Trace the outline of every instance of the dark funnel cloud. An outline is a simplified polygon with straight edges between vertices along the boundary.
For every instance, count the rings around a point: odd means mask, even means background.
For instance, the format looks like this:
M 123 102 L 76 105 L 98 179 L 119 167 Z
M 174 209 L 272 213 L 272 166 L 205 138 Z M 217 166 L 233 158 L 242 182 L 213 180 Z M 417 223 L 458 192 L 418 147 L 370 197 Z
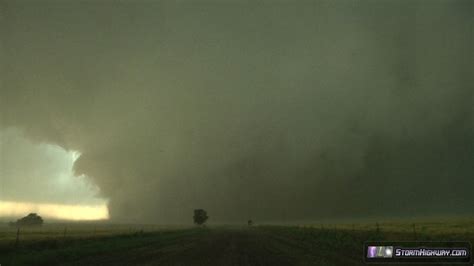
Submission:
M 110 217 L 117 221 L 176 223 L 191 223 L 193 209 L 204 208 L 213 222 L 294 221 L 334 218 L 472 215 L 474 198 L 474 66 L 473 49 L 474 1 L 239 1 L 50 1 L 2 1 L 0 7 L 1 68 L 0 107 L 2 129 L 16 128 L 33 141 L 53 144 L 82 153 L 74 166 L 77 175 L 87 175 L 100 189 L 102 197 L 109 199 Z

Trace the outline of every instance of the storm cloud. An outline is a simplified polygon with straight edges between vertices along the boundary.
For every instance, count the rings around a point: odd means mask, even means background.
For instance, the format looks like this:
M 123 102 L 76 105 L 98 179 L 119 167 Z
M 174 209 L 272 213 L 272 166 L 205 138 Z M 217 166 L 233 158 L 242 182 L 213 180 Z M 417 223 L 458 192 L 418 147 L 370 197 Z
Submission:
M 100 189 L 101 196 L 109 200 L 110 218 L 120 221 L 175 223 L 189 222 L 194 208 L 205 208 L 213 221 L 236 222 L 251 218 L 257 221 L 281 221 L 380 216 L 389 217 L 433 215 L 472 215 L 474 198 L 474 72 L 473 47 L 474 3 L 470 1 L 257 1 L 164 1 L 160 2 L 94 1 L 65 1 L 41 2 L 1 1 L 0 94 L 1 130 L 13 128 L 22 132 L 32 141 L 52 144 L 82 153 L 74 166 L 77 175 L 87 175 Z M 2 148 L 2 157 L 9 157 L 10 148 Z

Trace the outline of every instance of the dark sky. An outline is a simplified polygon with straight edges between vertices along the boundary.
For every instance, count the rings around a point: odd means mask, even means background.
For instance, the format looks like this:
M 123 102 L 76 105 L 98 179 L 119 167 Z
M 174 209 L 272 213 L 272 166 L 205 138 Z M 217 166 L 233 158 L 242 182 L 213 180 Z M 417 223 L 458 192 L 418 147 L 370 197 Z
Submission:
M 265 221 L 286 221 L 362 217 L 408 217 L 430 215 L 472 215 L 474 211 L 474 37 L 474 1 L 159 1 L 0 1 L 0 130 L 14 128 L 33 142 L 53 144 L 82 154 L 74 166 L 77 175 L 86 175 L 98 186 L 102 197 L 108 199 L 112 219 L 120 221 L 172 223 L 189 222 L 194 208 L 205 208 L 214 222 Z M 5 145 L 0 152 L 6 159 L 16 147 Z

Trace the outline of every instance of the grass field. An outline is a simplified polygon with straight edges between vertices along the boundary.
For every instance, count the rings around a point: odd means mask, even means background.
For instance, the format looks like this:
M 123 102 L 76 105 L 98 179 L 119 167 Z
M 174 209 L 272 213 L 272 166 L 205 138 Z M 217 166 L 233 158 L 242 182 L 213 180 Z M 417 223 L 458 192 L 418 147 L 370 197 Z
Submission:
M 467 241 L 474 242 L 474 221 L 470 220 L 442 222 L 412 222 L 356 224 L 320 224 L 292 226 L 259 225 L 251 227 L 243 226 L 174 227 L 147 225 L 72 224 L 49 224 L 36 228 L 21 228 L 17 239 L 17 229 L 3 225 L 0 229 L 0 265 L 178 265 L 364 265 L 362 255 L 364 241 L 372 240 L 439 241 Z

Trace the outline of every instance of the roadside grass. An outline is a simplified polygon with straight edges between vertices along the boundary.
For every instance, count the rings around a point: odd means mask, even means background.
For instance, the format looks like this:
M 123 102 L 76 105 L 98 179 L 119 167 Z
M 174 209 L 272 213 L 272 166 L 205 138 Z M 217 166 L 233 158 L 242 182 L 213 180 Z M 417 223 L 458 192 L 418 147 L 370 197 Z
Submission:
M 187 229 L 171 230 L 152 232 L 146 232 L 122 233 L 114 235 L 87 237 L 82 236 L 80 237 L 53 238 L 49 236 L 43 239 L 33 238 L 24 241 L 17 247 L 10 244 L 3 243 L 0 247 L 0 261 L 1 265 L 55 265 L 83 258 L 89 256 L 93 256 L 122 251 L 151 245 L 159 247 L 160 246 L 173 244 L 174 242 L 204 233 L 206 231 L 199 228 L 197 229 Z

